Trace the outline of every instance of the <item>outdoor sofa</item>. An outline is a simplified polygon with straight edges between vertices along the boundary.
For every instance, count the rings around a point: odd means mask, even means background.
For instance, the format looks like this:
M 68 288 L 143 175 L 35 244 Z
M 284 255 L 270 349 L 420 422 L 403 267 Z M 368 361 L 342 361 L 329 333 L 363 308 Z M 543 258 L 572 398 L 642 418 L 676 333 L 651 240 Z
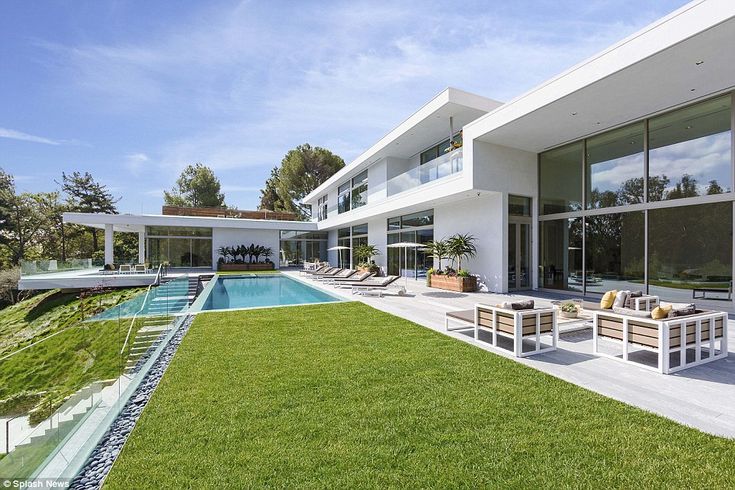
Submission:
M 627 362 L 631 362 L 645 368 L 656 370 L 664 374 L 668 374 L 727 357 L 728 353 L 727 313 L 708 310 L 695 310 L 693 314 L 655 319 L 643 316 L 641 311 L 617 309 L 617 311 L 603 310 L 594 312 L 593 329 L 593 350 L 595 354 Z M 631 348 L 653 352 L 658 356 L 656 368 L 634 360 L 631 355 Z M 622 356 L 611 355 L 600 351 L 599 343 L 601 339 L 622 343 Z
M 499 336 L 513 340 L 513 354 L 517 357 L 524 357 L 556 350 L 558 341 L 557 311 L 554 307 L 544 308 L 514 309 L 513 305 L 507 304 L 495 306 L 476 304 L 474 312 L 474 337 L 476 341 L 487 343 L 495 348 L 499 348 Z M 491 339 L 488 343 L 480 338 L 480 331 L 485 331 L 491 333 Z M 524 351 L 524 345 L 531 343 L 533 349 Z M 542 343 L 543 339 L 550 340 L 551 345 Z

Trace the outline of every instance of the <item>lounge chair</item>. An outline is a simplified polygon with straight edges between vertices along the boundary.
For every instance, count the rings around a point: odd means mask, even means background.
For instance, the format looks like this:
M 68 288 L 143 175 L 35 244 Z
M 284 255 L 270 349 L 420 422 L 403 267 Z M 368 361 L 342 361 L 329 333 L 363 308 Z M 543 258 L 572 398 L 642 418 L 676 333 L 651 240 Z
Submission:
M 524 357 L 556 350 L 558 341 L 558 332 L 556 316 L 558 311 L 554 308 L 515 309 L 478 304 L 475 307 L 475 341 L 488 343 L 498 349 L 498 337 L 510 338 L 513 342 L 513 354 L 517 357 Z M 491 342 L 485 342 L 479 338 L 480 331 L 486 331 L 492 334 Z M 533 342 L 533 349 L 523 352 L 524 340 Z M 544 346 L 541 341 L 542 336 L 551 337 L 551 346 Z
M 128 274 L 132 273 L 132 269 L 130 265 L 128 264 L 122 264 L 119 266 L 118 273 L 121 274 Z
M 656 320 L 652 318 L 640 316 L 642 312 L 602 310 L 594 312 L 593 331 L 593 350 L 595 354 L 626 362 L 634 363 L 641 367 L 656 370 L 663 374 L 667 374 L 728 357 L 728 316 L 724 312 L 697 310 L 693 314 Z M 651 366 L 632 360 L 630 354 L 631 347 L 656 353 L 658 357 L 656 368 Z M 599 351 L 600 338 L 622 344 L 622 356 L 613 355 Z M 685 341 L 682 349 L 682 329 L 685 329 Z M 672 356 L 677 365 L 671 367 Z
M 324 277 L 335 276 L 345 270 L 346 269 L 334 267 L 330 268 L 324 272 L 316 273 L 311 275 L 311 277 L 318 280 L 319 279 Z
M 147 266 L 144 264 L 136 264 L 134 268 L 134 272 L 137 273 L 146 273 L 147 271 Z
M 337 277 L 324 279 L 325 283 L 331 283 L 337 287 L 341 284 L 357 284 L 362 283 L 366 280 L 374 276 L 374 274 L 368 271 L 363 271 L 365 272 L 360 272 L 345 278 L 343 277 Z
M 305 274 L 311 276 L 321 273 L 324 273 L 334 268 L 331 267 L 327 265 L 328 266 L 322 266 L 314 270 L 308 271 L 310 270 L 301 270 L 302 274 Z
M 357 282 L 349 284 L 352 289 L 352 294 L 359 294 L 363 295 L 376 293 L 381 297 L 384 292 L 397 280 L 399 279 L 399 276 L 388 276 L 379 281 L 370 281 L 366 280 L 361 282 Z M 399 290 L 399 295 L 405 294 L 405 290 L 402 286 Z
M 347 279 L 354 275 L 358 271 L 351 269 L 343 269 L 334 274 L 328 274 L 316 276 L 317 280 L 328 282 L 335 279 Z

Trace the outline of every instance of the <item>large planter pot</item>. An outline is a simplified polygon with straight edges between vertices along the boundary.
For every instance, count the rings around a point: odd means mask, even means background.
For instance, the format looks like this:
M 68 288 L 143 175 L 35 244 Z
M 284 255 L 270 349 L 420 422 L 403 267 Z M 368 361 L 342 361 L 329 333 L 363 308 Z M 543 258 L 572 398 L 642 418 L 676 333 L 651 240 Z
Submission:
M 255 271 L 274 270 L 274 263 L 253 263 L 251 264 L 218 264 L 218 271 Z
M 432 274 L 430 277 L 429 287 L 458 292 L 472 292 L 477 290 L 477 278 L 474 276 L 464 277 L 440 275 Z

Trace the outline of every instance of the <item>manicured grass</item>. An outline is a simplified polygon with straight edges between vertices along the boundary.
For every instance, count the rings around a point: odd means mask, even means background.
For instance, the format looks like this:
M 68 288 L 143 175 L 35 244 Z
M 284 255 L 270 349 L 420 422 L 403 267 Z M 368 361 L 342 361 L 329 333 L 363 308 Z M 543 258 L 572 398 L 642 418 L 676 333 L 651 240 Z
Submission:
M 512 487 L 535 488 L 563 487 L 722 488 L 735 486 L 735 442 L 705 434 L 600 395 L 358 303 L 199 314 L 108 478 L 105 488 L 302 487 L 350 488 L 355 487 Z
M 121 357 L 120 351 L 130 324 L 130 319 L 86 322 L 82 320 L 141 293 L 144 289 L 134 288 L 114 291 L 80 300 L 77 293 L 63 293 L 51 291 L 36 296 L 0 311 L 0 357 L 14 353 L 10 358 L 0 360 L 0 416 L 17 416 L 33 410 L 32 418 L 34 423 L 44 418 L 62 403 L 64 398 L 93 381 L 112 379 L 121 375 L 127 353 Z M 136 322 L 133 333 L 140 327 L 140 322 Z M 40 342 L 23 350 L 19 349 Z
M 15 351 L 22 347 L 38 340 L 55 332 L 71 326 L 104 310 L 125 301 L 146 290 L 143 288 L 129 288 L 116 290 L 79 300 L 79 293 L 63 293 L 58 290 L 51 290 L 0 310 L 0 357 Z

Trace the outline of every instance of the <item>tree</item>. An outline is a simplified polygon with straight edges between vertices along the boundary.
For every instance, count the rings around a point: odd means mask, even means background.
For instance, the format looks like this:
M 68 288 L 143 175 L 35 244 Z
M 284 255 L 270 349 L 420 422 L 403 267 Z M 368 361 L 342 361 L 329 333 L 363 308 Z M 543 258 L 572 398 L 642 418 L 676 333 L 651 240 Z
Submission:
M 200 163 L 187 166 L 182 172 L 171 192 L 164 191 L 164 200 L 165 204 L 170 206 L 193 207 L 226 207 L 225 202 L 225 197 L 221 190 L 221 184 L 212 169 Z
M 274 167 L 271 171 L 270 177 L 266 180 L 264 188 L 260 190 L 261 194 L 259 209 L 263 209 L 277 211 L 282 211 L 284 210 L 279 197 L 277 189 L 278 177 L 279 171 L 278 167 Z
M 707 196 L 708 195 L 721 194 L 724 192 L 723 189 L 716 180 L 711 180 L 706 191 Z
M 115 198 L 107 188 L 106 186 L 95 181 L 91 174 L 87 172 L 83 174 L 76 171 L 69 175 L 62 173 L 61 189 L 66 195 L 67 208 L 71 211 L 85 213 L 94 213 L 113 214 L 117 213 L 116 205 L 120 198 Z M 93 228 L 89 228 L 92 237 L 93 247 L 93 253 L 99 250 L 99 243 L 97 229 Z
M 282 160 L 280 168 L 272 170 L 270 177 L 261 193 L 261 208 L 272 206 L 275 210 L 296 213 L 300 220 L 307 219 L 310 214 L 308 208 L 300 202 L 308 194 L 328 179 L 345 165 L 344 160 L 330 151 L 320 147 L 312 147 L 308 144 L 303 144 L 288 152 Z
M 682 177 L 680 182 L 675 185 L 674 189 L 668 192 L 667 199 L 674 199 L 699 196 L 697 189 L 697 180 L 689 174 L 684 174 Z
M 7 196 L 7 216 L 0 233 L 0 242 L 10 253 L 10 259 L 13 264 L 19 264 L 22 259 L 26 258 L 27 251 L 33 246 L 40 246 L 42 242 L 38 241 L 37 233 L 43 227 L 48 226 L 50 222 L 50 211 L 52 204 L 56 199 L 56 193 L 24 193 L 16 195 L 14 192 L 12 196 Z

